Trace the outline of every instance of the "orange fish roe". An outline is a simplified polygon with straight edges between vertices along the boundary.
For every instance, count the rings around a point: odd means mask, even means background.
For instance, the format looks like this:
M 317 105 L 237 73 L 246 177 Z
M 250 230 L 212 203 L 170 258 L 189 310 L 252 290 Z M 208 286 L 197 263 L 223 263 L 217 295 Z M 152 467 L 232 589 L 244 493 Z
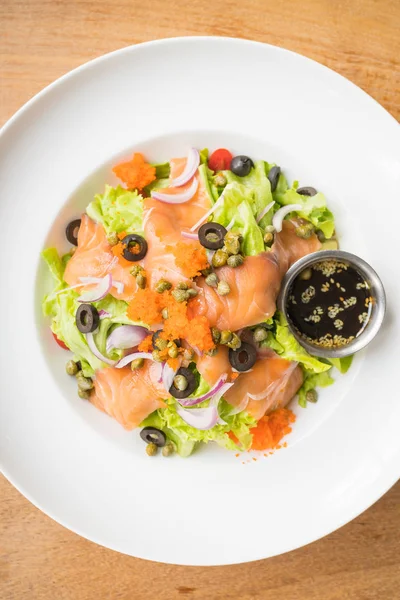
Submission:
M 130 161 L 116 165 L 113 169 L 113 171 L 118 178 L 126 184 L 129 189 L 137 189 L 141 190 L 156 179 L 156 168 L 145 162 L 143 155 L 140 153 L 135 153 Z
M 160 294 L 148 288 L 142 289 L 139 288 L 135 293 L 133 299 L 128 305 L 127 314 L 130 319 L 134 321 L 142 321 L 150 325 L 160 323 L 162 319 L 161 314 L 162 308 L 163 308 Z
M 171 252 L 175 257 L 176 264 L 182 271 L 185 276 L 189 278 L 193 278 L 201 275 L 201 271 L 206 269 L 209 266 L 205 250 L 198 242 L 179 242 L 174 246 L 167 246 L 166 248 L 167 252 Z
M 152 335 L 148 335 L 139 345 L 138 347 L 138 351 L 143 352 L 150 352 L 153 350 Z
M 279 442 L 284 436 L 292 431 L 290 424 L 294 422 L 296 418 L 294 414 L 290 409 L 281 408 L 274 411 L 268 415 L 261 418 L 255 428 L 250 429 L 250 433 L 253 435 L 252 450 L 263 450 L 275 448 L 279 448 Z
M 181 364 L 179 358 L 168 358 L 167 362 L 170 367 L 175 370 L 177 370 Z
M 186 330 L 186 334 L 185 337 L 190 345 L 194 346 L 203 351 L 207 351 L 212 349 L 215 345 L 212 338 L 209 321 L 205 316 L 200 316 L 194 318 L 188 322 L 188 326 Z

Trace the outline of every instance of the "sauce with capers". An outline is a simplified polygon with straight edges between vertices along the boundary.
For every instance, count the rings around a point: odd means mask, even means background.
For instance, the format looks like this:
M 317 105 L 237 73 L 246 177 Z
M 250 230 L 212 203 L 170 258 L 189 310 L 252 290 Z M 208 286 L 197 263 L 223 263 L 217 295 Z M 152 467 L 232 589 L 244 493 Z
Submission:
M 289 293 L 287 307 L 288 317 L 300 335 L 310 343 L 322 347 L 332 348 L 346 345 L 359 336 L 368 324 L 372 308 L 372 301 L 370 288 L 367 282 L 356 269 L 345 262 L 331 259 L 317 263 L 306 269 L 295 279 Z

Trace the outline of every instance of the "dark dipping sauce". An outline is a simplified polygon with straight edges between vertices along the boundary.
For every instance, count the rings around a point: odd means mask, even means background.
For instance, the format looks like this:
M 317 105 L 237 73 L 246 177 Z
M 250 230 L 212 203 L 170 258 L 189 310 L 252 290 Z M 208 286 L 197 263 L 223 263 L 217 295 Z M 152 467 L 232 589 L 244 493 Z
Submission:
M 372 308 L 372 299 L 369 285 L 356 269 L 346 262 L 331 259 L 317 263 L 306 269 L 295 279 L 288 295 L 287 308 L 288 317 L 299 334 L 310 343 L 320 347 L 333 348 L 346 345 L 359 336 L 368 324 Z

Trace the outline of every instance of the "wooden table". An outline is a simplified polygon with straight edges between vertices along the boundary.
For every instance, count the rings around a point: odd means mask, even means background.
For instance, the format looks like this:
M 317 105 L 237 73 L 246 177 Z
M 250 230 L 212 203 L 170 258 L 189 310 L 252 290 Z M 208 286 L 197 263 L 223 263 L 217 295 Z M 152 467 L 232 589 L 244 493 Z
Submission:
M 54 79 L 92 58 L 121 47 L 155 38 L 185 35 L 218 35 L 248 38 L 283 46 L 313 58 L 345 75 L 369 93 L 399 120 L 400 113 L 400 0 L 274 0 L 221 1 L 180 0 L 140 2 L 136 0 L 0 0 L 2 30 L 0 41 L 1 69 L 0 122 L 4 122 L 26 101 Z M 37 510 L 3 478 L 0 483 L 0 599 L 5 600 L 149 600 L 154 598 L 204 600 L 267 600 L 282 597 L 288 600 L 393 600 L 400 597 L 400 483 L 373 507 L 350 524 L 326 538 L 300 550 L 265 561 L 222 568 L 188 568 L 156 564 L 120 555 L 97 546 L 67 531 Z

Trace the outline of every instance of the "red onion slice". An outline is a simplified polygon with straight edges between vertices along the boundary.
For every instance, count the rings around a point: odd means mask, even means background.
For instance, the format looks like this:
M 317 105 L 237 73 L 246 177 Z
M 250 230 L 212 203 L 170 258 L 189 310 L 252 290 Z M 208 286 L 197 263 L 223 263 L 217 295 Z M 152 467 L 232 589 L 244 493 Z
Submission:
M 198 185 L 198 179 L 194 178 L 190 186 L 185 190 L 181 192 L 176 194 L 161 192 L 155 190 L 151 192 L 151 196 L 155 199 L 166 203 L 173 204 L 179 204 L 184 203 L 190 200 L 194 196 L 197 191 Z
M 162 379 L 163 365 L 163 363 L 157 362 L 153 362 L 150 367 L 149 371 L 149 375 L 151 380 L 155 386 L 161 383 Z
M 107 274 L 102 278 L 101 282 L 97 284 L 95 288 L 83 294 L 78 298 L 78 302 L 82 302 L 81 303 L 98 301 L 104 298 L 110 291 L 112 287 L 112 278 L 111 274 Z
M 193 233 L 184 231 L 181 231 L 181 233 L 182 237 L 183 237 L 194 240 L 199 240 L 198 235 L 197 233 Z
M 192 147 L 189 151 L 185 167 L 182 173 L 177 177 L 170 182 L 170 187 L 179 187 L 185 185 L 195 174 L 199 166 L 200 162 L 200 156 L 198 150 Z
M 211 214 L 212 214 L 220 207 L 224 200 L 224 195 L 226 190 L 228 190 L 232 188 L 232 184 L 228 184 L 225 188 L 224 191 L 213 206 L 205 213 L 202 218 L 190 228 L 190 231 L 193 232 L 203 224 L 208 218 Z
M 231 230 L 233 226 L 235 221 L 235 217 L 234 216 L 226 227 L 225 229 L 228 231 L 230 231 Z
M 148 333 L 148 330 L 144 327 L 132 325 L 123 325 L 111 331 L 113 332 L 108 337 L 106 344 L 106 351 L 108 353 L 115 348 L 120 349 L 127 349 L 132 348 L 141 343 Z
M 173 383 L 173 380 L 180 366 L 180 364 L 179 363 L 178 369 L 174 369 L 167 364 L 169 363 L 164 363 L 163 371 L 162 376 L 162 382 L 167 392 L 168 392 L 171 387 Z
M 151 353 L 141 352 L 136 352 L 129 354 L 124 357 L 116 364 L 116 368 L 122 368 L 129 364 L 134 360 L 140 358 L 146 359 L 153 360 L 153 357 Z
M 291 204 L 282 207 L 275 213 L 272 220 L 272 224 L 277 232 L 282 232 L 282 227 L 283 219 L 290 213 L 294 211 L 298 211 L 302 209 L 302 205 L 298 204 Z
M 267 205 L 261 212 L 257 217 L 256 219 L 257 225 L 269 211 L 274 205 L 276 203 L 273 201 Z
M 79 278 L 82 282 L 83 285 L 95 284 L 99 284 L 102 282 L 103 278 L 93 277 L 89 276 L 85 276 L 83 277 L 79 277 Z M 117 281 L 113 279 L 112 282 L 112 286 L 115 287 L 118 293 L 123 293 L 125 285 L 123 282 Z
M 86 339 L 89 347 L 91 351 L 97 358 L 103 362 L 112 366 L 116 366 L 117 362 L 117 361 L 112 360 L 105 356 L 101 354 L 96 345 L 94 338 L 93 333 L 87 333 L 86 335 Z
M 102 319 L 106 318 L 111 317 L 111 314 L 108 312 L 102 309 L 100 310 L 99 311 L 99 315 L 100 319 Z
M 199 430 L 209 430 L 217 424 L 219 417 L 217 409 L 213 406 L 202 408 L 187 410 L 177 405 L 177 412 L 182 419 L 189 425 Z
M 213 396 L 223 387 L 225 383 L 227 378 L 227 374 L 223 374 L 214 386 L 206 393 L 196 398 L 178 399 L 178 402 L 183 406 L 187 407 L 194 406 Z
M 147 212 L 143 220 L 142 227 L 144 231 L 147 224 L 147 223 L 152 212 L 154 211 L 155 207 L 151 207 Z

